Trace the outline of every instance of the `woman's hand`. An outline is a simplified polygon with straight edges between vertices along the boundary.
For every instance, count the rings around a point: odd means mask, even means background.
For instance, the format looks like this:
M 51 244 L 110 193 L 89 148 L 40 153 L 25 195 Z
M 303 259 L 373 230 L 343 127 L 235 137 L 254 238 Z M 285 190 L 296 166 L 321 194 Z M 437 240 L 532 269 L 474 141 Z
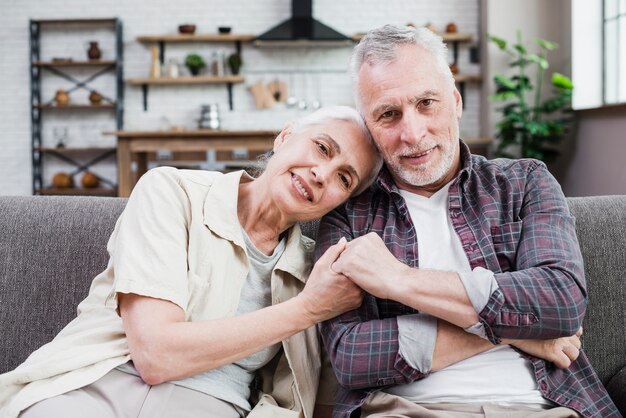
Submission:
M 566 368 L 570 366 L 572 362 L 576 360 L 580 353 L 581 342 L 580 341 L 583 331 L 581 327 L 576 334 L 572 336 L 553 339 L 539 340 L 502 340 L 507 343 L 531 355 L 551 362 L 560 368 Z
M 315 323 L 332 318 L 344 312 L 355 309 L 362 303 L 363 291 L 344 275 L 335 272 L 330 268 L 347 246 L 345 238 L 341 238 L 339 242 L 328 249 L 316 263 L 302 292 L 298 295 L 307 316 Z

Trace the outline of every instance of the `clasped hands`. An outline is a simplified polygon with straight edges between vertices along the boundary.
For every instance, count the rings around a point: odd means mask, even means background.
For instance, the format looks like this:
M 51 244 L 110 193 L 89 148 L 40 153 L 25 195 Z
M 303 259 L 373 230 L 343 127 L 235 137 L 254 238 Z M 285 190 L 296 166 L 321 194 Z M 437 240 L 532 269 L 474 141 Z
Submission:
M 400 277 L 404 277 L 413 269 L 397 259 L 389 251 L 379 235 L 370 233 L 348 242 L 343 238 L 325 252 L 315 265 L 303 291 L 299 296 L 303 301 L 306 313 L 316 322 L 326 320 L 359 307 L 362 302 L 364 291 L 382 299 L 399 299 L 392 292 L 398 288 L 392 284 Z M 582 332 L 582 327 L 575 335 L 552 339 L 503 340 L 502 342 L 513 346 L 531 355 L 550 361 L 560 368 L 566 368 L 579 356 L 581 344 L 580 339 Z

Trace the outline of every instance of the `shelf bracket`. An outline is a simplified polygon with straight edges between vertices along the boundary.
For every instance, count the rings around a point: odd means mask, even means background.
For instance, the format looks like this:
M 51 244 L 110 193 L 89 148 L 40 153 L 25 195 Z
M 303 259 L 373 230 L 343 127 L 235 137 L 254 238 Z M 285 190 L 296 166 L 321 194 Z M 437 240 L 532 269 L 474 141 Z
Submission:
M 147 111 L 148 107 L 148 85 L 146 84 L 142 84 L 143 102 L 143 110 L 146 111 Z
M 233 110 L 233 84 L 232 82 L 228 82 L 227 85 L 228 94 L 229 108 L 232 112 Z

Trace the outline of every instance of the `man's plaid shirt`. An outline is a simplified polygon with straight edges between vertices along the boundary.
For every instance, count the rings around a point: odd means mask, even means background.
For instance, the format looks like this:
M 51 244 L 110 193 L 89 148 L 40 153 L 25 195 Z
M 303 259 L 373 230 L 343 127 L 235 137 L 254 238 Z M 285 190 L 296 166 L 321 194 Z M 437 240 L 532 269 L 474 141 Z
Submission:
M 542 339 L 573 335 L 582 324 L 587 299 L 582 258 L 575 232 L 575 225 L 560 187 L 541 162 L 533 160 L 487 160 L 483 157 L 470 154 L 468 146 L 461 142 L 462 169 L 449 188 L 449 209 L 450 217 L 472 268 L 482 267 L 494 272 L 499 288 L 492 295 L 479 316 L 489 339 L 496 344 L 502 338 L 525 339 Z M 320 330 L 340 385 L 333 418 L 346 418 L 361 405 L 369 394 L 382 387 L 409 383 L 427 375 L 411 367 L 399 353 L 397 316 L 416 313 L 414 309 L 391 300 L 382 300 L 367 294 L 360 308 L 323 323 Z M 316 258 L 344 235 L 348 240 L 374 231 L 379 234 L 392 254 L 407 265 L 417 268 L 419 264 L 417 237 L 407 207 L 388 171 L 384 167 L 375 184 L 367 191 L 324 217 L 320 225 Z M 558 369 L 553 364 L 527 355 L 533 365 L 538 386 L 543 396 L 559 405 L 574 409 L 586 417 L 621 417 L 583 352 L 568 369 Z

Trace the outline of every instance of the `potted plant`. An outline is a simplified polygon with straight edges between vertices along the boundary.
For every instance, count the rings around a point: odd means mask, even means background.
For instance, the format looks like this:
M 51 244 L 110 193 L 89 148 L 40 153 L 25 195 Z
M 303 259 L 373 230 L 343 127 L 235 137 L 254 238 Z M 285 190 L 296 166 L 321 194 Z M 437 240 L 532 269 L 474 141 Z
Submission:
M 195 53 L 191 53 L 186 56 L 185 60 L 185 64 L 189 69 L 192 75 L 198 75 L 202 68 L 206 67 L 206 64 L 203 58 L 199 55 Z
M 497 137 L 500 141 L 495 152 L 495 156 L 512 158 L 521 157 L 535 158 L 548 162 L 556 157 L 559 153 L 556 146 L 563 138 L 571 118 L 570 108 L 573 86 L 572 80 L 557 71 L 551 74 L 552 95 L 544 100 L 541 95 L 545 72 L 548 68 L 547 53 L 559 47 L 556 43 L 541 39 L 535 40 L 541 51 L 537 54 L 531 53 L 522 42 L 520 31 L 517 33 L 517 44 L 510 45 L 503 39 L 489 35 L 489 40 L 494 43 L 511 57 L 510 67 L 516 69 L 516 74 L 511 77 L 499 74 L 494 77 L 496 92 L 489 100 L 505 103 L 498 110 L 502 112 L 502 120 L 497 123 Z M 530 78 L 533 69 L 535 78 L 534 85 Z M 532 100 L 528 96 L 532 95 L 534 89 L 534 96 Z
M 241 67 L 242 67 L 243 63 L 241 55 L 237 53 L 232 53 L 228 58 L 228 64 L 232 74 L 234 75 L 238 75 Z

